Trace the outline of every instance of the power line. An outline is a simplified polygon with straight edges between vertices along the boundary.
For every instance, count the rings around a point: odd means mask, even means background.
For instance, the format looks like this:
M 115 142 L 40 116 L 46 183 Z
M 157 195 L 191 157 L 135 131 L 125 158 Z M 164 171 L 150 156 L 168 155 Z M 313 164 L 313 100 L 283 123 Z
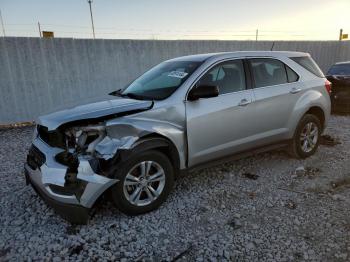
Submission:
M 302 40 L 309 40 L 313 39 L 318 41 L 321 37 L 319 33 L 315 31 L 301 31 L 284 30 L 239 30 L 190 30 L 168 29 L 161 29 L 157 30 L 146 28 L 133 28 L 109 27 L 97 27 L 98 32 L 95 32 L 95 28 L 93 22 L 93 16 L 91 22 L 93 37 L 120 39 L 159 39 L 157 40 L 165 39 L 177 39 L 175 40 L 184 39 L 189 40 L 193 39 L 202 40 L 208 39 L 217 40 L 263 40 Z M 83 38 L 87 38 L 91 31 L 88 30 L 89 26 L 60 24 L 50 24 L 40 23 L 40 26 L 56 32 L 56 37 L 72 37 L 77 36 Z M 39 24 L 6 24 L 2 23 L 4 33 L 4 28 L 6 25 L 6 34 L 13 36 L 26 36 L 31 35 L 36 36 L 32 32 L 37 32 Z M 322 35 L 322 40 L 326 40 L 323 35 Z M 331 40 L 331 35 L 327 39 Z
M 153 35 L 155 34 L 157 35 L 165 33 L 193 34 L 208 35 L 214 34 L 217 35 L 227 35 L 225 36 L 240 35 L 236 33 L 246 33 L 256 36 L 256 30 L 214 30 L 216 31 L 208 30 L 177 30 L 161 29 L 153 30 L 155 29 L 139 28 L 131 28 L 109 27 L 95 27 L 94 25 L 94 30 L 99 29 L 99 31 L 111 31 L 114 33 L 120 32 L 121 33 L 126 33 L 131 32 L 136 34 L 143 33 L 147 32 Z M 258 30 L 258 36 L 262 36 L 261 33 L 265 35 L 275 36 L 295 36 L 316 35 L 320 35 L 319 31 L 316 30 L 312 31 L 308 30 L 308 31 L 303 30 L 303 34 L 299 34 L 300 31 L 286 30 Z M 77 25 L 57 24 L 51 24 L 41 23 L 41 26 L 50 27 L 68 27 L 71 29 L 87 29 L 90 27 L 88 26 Z M 34 24 L 7 24 L 7 23 L 3 25 L 7 27 L 29 26 L 33 26 L 38 27 Z M 11 29 L 12 32 L 19 29 Z M 95 35 L 101 34 L 95 32 Z M 60 31 L 59 29 L 54 31 Z
M 130 31 L 137 31 L 154 32 L 155 30 L 153 29 L 131 28 L 109 27 L 94 27 L 95 29 L 106 30 Z M 176 30 L 162 29 L 158 29 L 155 31 L 160 32 L 176 32 L 201 33 L 212 32 L 209 30 Z M 48 26 L 60 27 L 79 28 L 91 28 L 88 26 L 77 25 L 57 24 L 53 24 L 41 23 L 41 25 Z M 232 30 L 228 29 L 230 30 L 215 30 L 215 32 L 229 33 L 234 32 L 238 32 L 242 33 L 247 32 L 253 33 L 253 31 L 255 35 L 256 30 L 250 29 L 252 30 Z M 268 33 L 298 33 L 301 31 L 285 30 L 259 30 Z M 4 25 L 9 26 L 32 26 L 35 24 L 9 24 L 7 23 Z M 308 31 L 303 30 L 303 32 L 307 32 L 309 34 L 319 34 L 318 31 L 312 31 L 308 30 Z

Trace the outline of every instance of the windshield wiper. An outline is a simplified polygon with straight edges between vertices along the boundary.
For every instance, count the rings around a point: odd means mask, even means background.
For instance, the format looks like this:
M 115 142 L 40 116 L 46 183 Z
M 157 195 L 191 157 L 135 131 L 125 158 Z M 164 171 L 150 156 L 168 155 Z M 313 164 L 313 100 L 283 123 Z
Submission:
M 111 92 L 108 94 L 110 95 L 122 97 L 127 97 L 132 99 L 143 100 L 153 100 L 152 98 L 138 94 L 132 93 L 122 93 L 123 90 L 122 89 L 118 89 L 118 90 Z
M 118 89 L 118 90 L 110 92 L 108 95 L 119 96 L 121 96 L 121 93 L 122 89 Z
M 143 100 L 153 100 L 149 97 L 133 93 L 128 93 L 122 94 L 121 92 L 120 96 L 124 97 L 128 97 L 132 99 Z

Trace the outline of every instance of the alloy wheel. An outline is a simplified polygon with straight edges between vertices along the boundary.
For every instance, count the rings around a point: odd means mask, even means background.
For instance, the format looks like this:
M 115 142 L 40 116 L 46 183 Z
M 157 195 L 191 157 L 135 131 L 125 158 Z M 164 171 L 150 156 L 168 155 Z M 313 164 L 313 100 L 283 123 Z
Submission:
M 300 145 L 303 152 L 307 153 L 311 152 L 314 149 L 317 144 L 319 136 L 319 132 L 318 128 L 316 124 L 312 122 L 308 122 L 304 127 L 300 135 Z
M 165 185 L 165 179 L 166 179 L 164 170 L 157 162 L 153 161 L 144 161 L 139 163 L 132 167 L 125 177 L 123 187 L 124 194 L 127 200 L 132 204 L 138 206 L 143 206 L 148 205 L 155 201 L 159 197 L 163 190 Z

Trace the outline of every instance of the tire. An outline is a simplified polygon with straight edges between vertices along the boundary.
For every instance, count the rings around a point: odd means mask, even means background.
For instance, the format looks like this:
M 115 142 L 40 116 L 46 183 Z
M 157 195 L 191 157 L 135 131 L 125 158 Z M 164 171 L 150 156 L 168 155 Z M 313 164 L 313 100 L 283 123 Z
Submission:
M 307 114 L 302 117 L 297 127 L 290 146 L 289 149 L 289 153 L 292 157 L 302 159 L 309 157 L 315 153 L 319 145 L 322 129 L 320 121 L 315 115 Z M 315 137 L 311 134 L 315 132 Z M 307 146 L 304 146 L 306 142 Z
M 116 169 L 114 177 L 120 180 L 111 188 L 110 192 L 112 201 L 121 212 L 128 215 L 137 215 L 149 212 L 159 207 L 167 198 L 174 184 L 174 170 L 172 165 L 168 158 L 163 154 L 157 151 L 151 150 L 153 151 L 145 151 L 131 156 Z M 164 176 L 161 173 L 163 172 Z

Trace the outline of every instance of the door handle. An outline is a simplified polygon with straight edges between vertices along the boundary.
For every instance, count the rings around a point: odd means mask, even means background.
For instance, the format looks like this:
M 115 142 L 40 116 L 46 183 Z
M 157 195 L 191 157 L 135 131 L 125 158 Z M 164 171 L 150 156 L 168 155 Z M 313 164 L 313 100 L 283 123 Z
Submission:
M 242 99 L 238 105 L 241 106 L 245 106 L 251 103 L 252 102 L 248 100 L 244 98 L 245 99 Z
M 300 92 L 301 91 L 303 90 L 300 88 L 293 87 L 290 91 L 291 94 L 295 94 Z

